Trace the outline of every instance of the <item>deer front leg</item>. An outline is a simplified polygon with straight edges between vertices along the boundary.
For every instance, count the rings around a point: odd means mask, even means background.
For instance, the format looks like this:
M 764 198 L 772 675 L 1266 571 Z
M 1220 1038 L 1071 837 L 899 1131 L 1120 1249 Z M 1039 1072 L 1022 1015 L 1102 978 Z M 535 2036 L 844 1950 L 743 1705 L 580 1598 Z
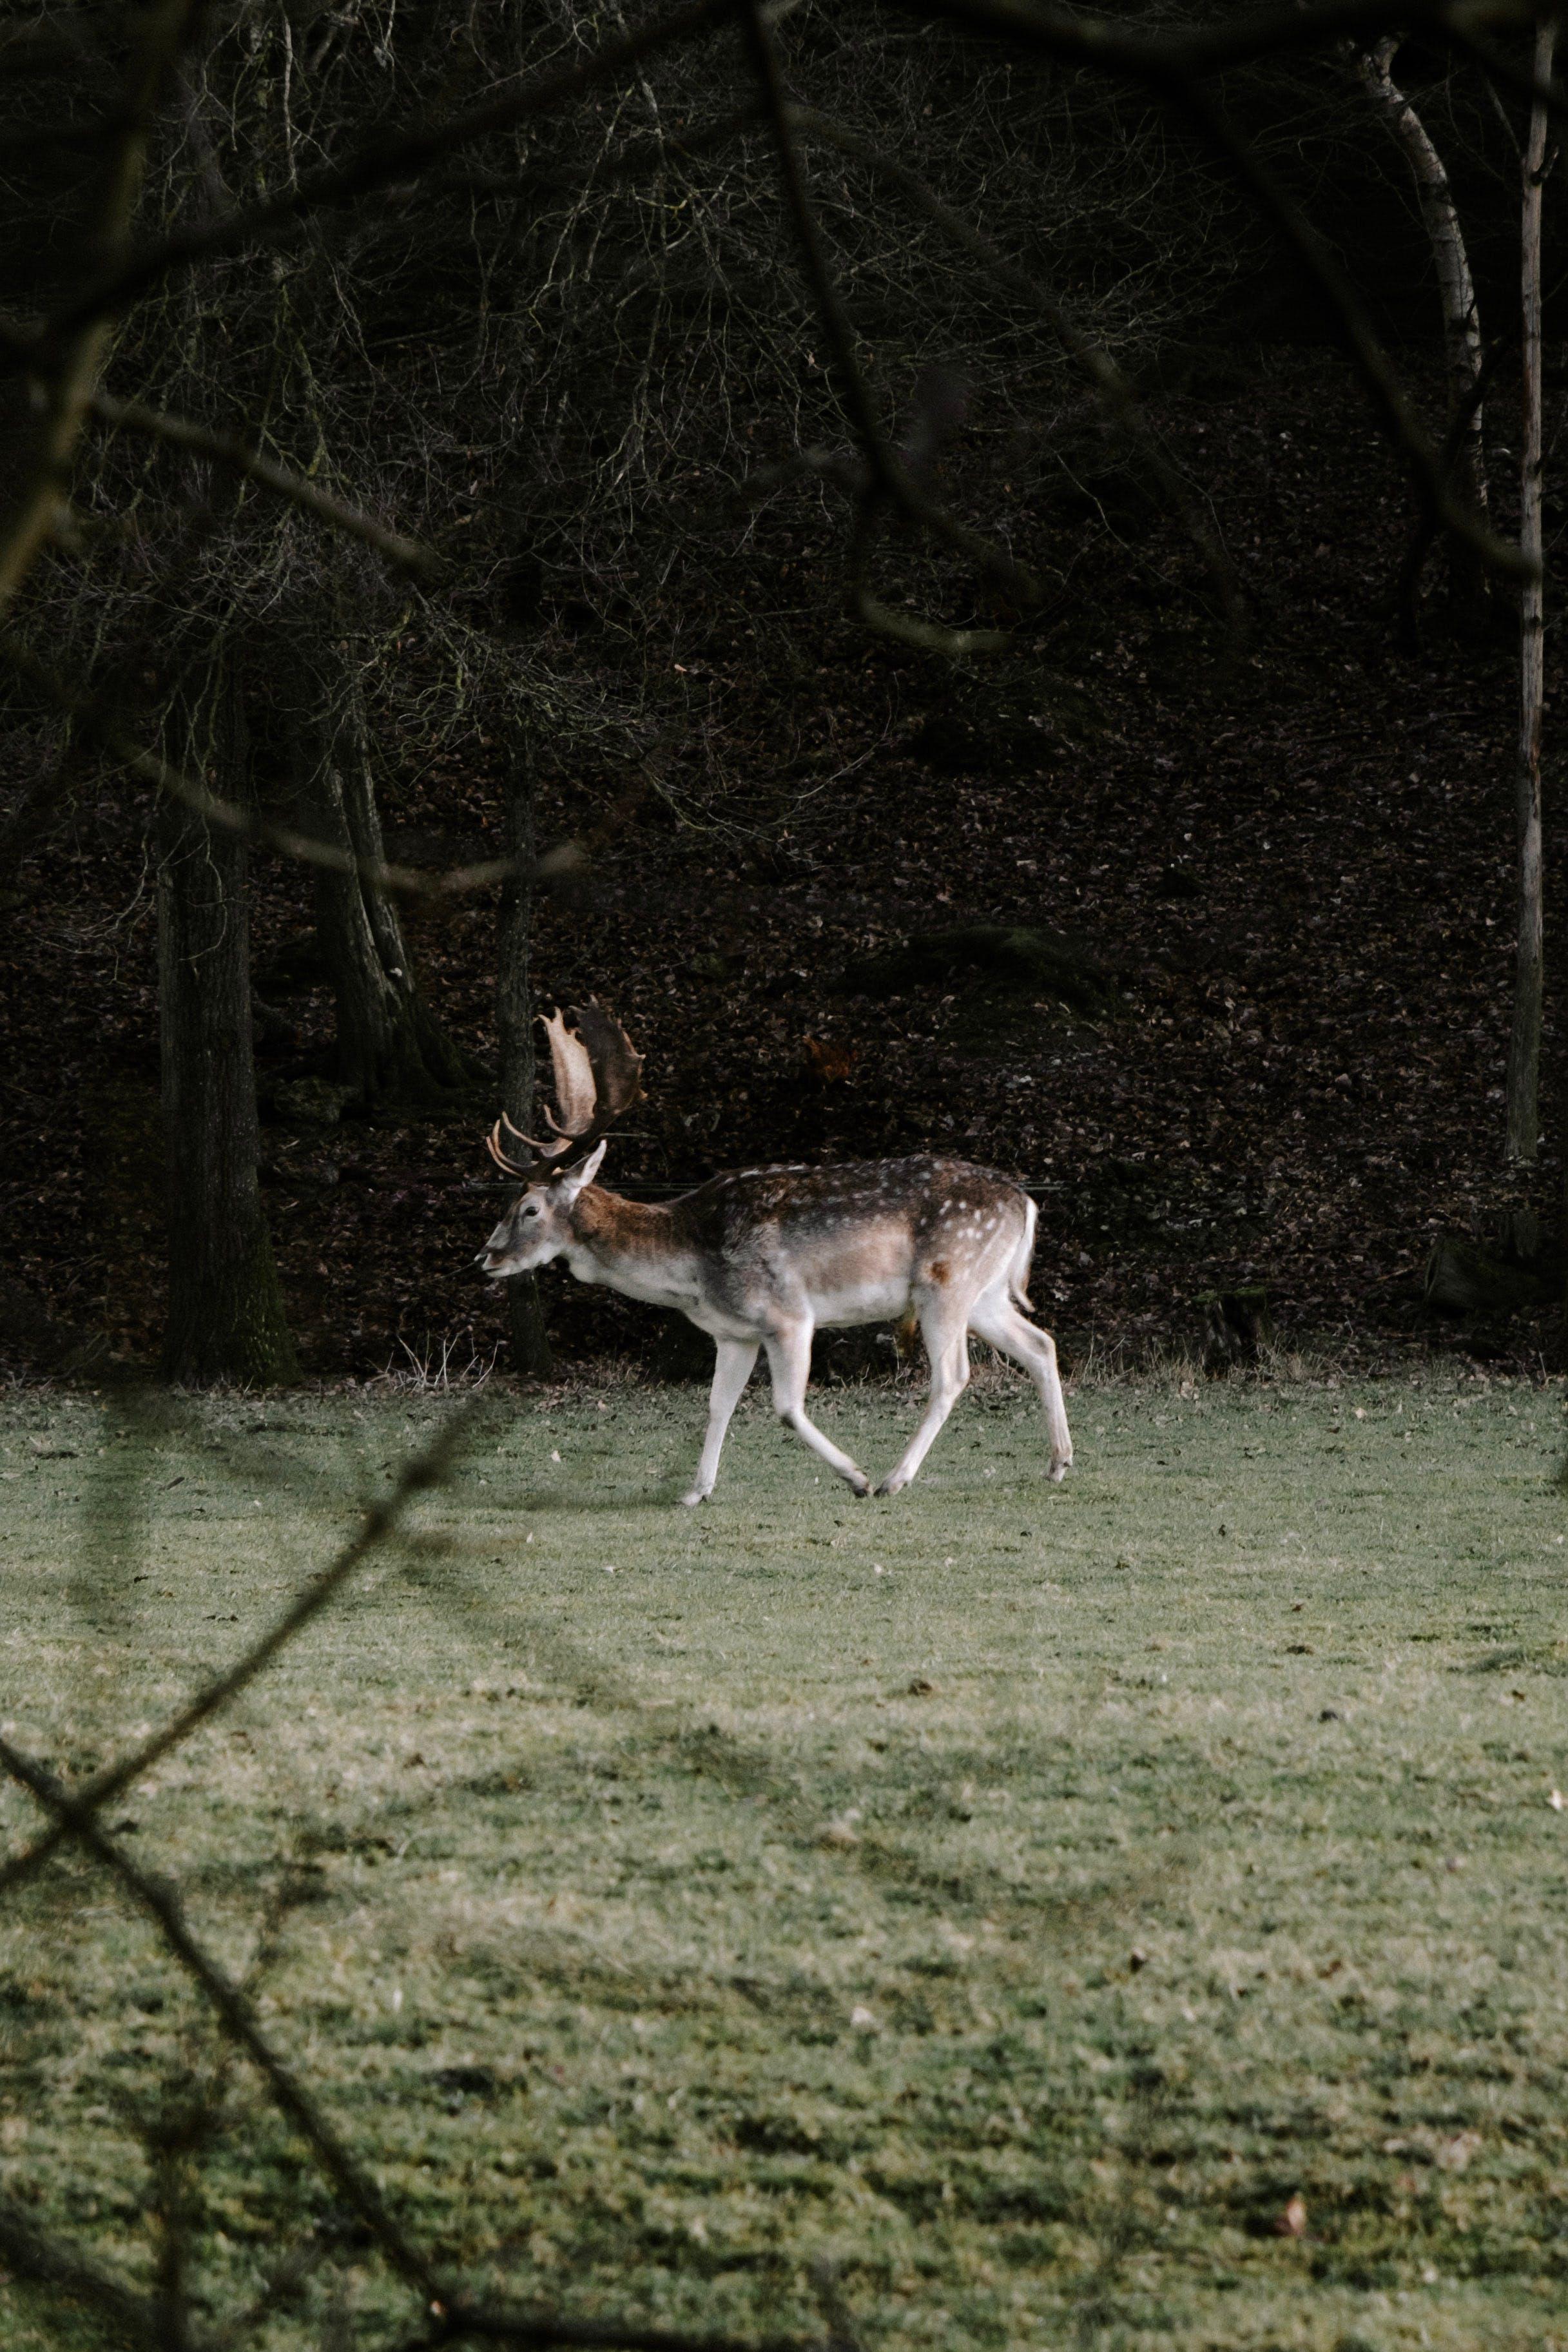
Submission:
M 857 1496 L 863 1496 L 870 1492 L 870 1482 L 855 1463 L 816 1427 L 806 1413 L 804 1401 L 810 1370 L 812 1325 L 804 1323 L 789 1327 L 766 1339 L 776 1409 L 779 1418 L 842 1477 Z
M 734 1411 L 754 1367 L 760 1345 L 759 1341 L 718 1339 L 706 1437 L 695 1479 L 691 1488 L 681 1498 L 684 1507 L 695 1507 L 710 1496 L 715 1486 L 724 1440 Z

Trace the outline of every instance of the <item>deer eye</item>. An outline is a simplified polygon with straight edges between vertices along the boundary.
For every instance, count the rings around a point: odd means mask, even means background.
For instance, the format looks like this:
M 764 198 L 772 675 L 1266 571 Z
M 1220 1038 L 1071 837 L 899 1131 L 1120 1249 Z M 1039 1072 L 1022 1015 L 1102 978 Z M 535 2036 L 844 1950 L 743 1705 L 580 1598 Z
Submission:
M 524 1207 L 521 1213 L 526 1217 L 535 1217 L 540 1213 L 537 1204 L 530 1204 Z

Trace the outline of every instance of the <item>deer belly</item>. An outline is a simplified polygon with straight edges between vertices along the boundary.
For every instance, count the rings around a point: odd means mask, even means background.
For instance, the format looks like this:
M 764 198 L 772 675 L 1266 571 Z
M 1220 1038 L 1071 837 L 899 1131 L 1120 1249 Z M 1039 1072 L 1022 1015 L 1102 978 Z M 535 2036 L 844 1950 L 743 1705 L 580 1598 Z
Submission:
M 874 1278 L 812 1287 L 809 1295 L 813 1318 L 819 1327 L 851 1326 L 900 1318 L 910 1301 L 908 1276 Z
M 817 1237 L 800 1251 L 795 1266 L 815 1323 L 825 1327 L 854 1325 L 894 1319 L 904 1314 L 909 1299 L 914 1255 L 906 1224 L 895 1217 L 869 1215 L 862 1212 L 841 1219 L 841 1229 Z

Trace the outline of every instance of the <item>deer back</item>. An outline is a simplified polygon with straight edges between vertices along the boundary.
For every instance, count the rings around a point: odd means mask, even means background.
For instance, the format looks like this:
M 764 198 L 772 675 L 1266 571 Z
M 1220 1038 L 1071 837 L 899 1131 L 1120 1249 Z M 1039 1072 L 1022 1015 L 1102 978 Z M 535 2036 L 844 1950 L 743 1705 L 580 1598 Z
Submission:
M 742 1316 L 772 1307 L 802 1308 L 819 1321 L 856 1321 L 902 1314 L 915 1291 L 934 1284 L 979 1288 L 1015 1255 L 1033 1220 L 1028 1197 L 1004 1178 L 967 1163 L 924 1155 L 901 1160 L 852 1163 L 826 1168 L 780 1166 L 745 1171 L 715 1180 L 674 1205 L 677 1229 L 701 1267 L 712 1303 Z

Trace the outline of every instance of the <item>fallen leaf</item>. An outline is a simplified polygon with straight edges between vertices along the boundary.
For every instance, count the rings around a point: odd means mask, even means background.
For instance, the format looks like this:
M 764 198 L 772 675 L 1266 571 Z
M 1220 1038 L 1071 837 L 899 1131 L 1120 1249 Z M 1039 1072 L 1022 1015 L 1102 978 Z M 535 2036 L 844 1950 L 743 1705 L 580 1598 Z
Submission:
M 1281 2236 L 1300 2239 L 1305 2236 L 1307 2226 L 1307 2214 L 1304 2201 L 1299 2193 L 1292 2196 L 1274 2223 L 1275 2233 Z
M 808 1035 L 804 1040 L 807 1060 L 814 1075 L 823 1083 L 843 1083 L 851 1076 L 857 1056 L 852 1047 Z

